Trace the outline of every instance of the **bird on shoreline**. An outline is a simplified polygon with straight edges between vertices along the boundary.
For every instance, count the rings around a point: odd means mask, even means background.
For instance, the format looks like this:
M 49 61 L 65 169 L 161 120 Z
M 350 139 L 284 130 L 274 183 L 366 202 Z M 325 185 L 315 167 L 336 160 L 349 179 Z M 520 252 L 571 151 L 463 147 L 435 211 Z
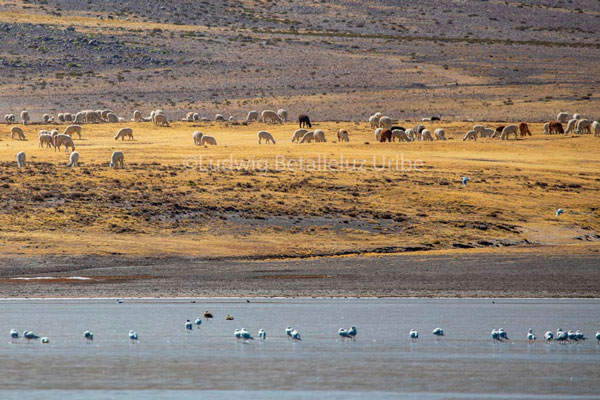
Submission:
M 186 330 L 190 330 L 189 331 L 193 330 L 193 326 L 192 322 L 188 319 L 187 321 L 186 319 L 185 326 Z
M 19 332 L 15 329 L 11 329 L 10 332 L 11 341 L 13 341 L 19 338 Z
M 498 331 L 498 336 L 499 334 L 500 339 L 505 340 L 510 340 L 507 335 L 507 332 L 502 328 L 501 327 Z
M 502 340 L 499 335 L 499 333 L 496 329 L 492 329 L 491 334 L 491 338 L 492 338 L 494 343 L 498 341 L 502 341 Z
M 598 342 L 600 343 L 600 331 L 597 331 L 595 336 Z
M 290 338 L 292 337 L 292 331 L 293 331 L 291 327 L 289 325 L 285 330 L 286 335 Z
M 554 337 L 553 333 L 551 331 L 547 331 L 544 335 L 544 339 L 548 342 L 552 341 Z
M 197 317 L 195 321 L 194 321 L 198 329 L 199 329 L 201 324 L 202 324 L 202 321 L 200 317 L 198 317 L 198 319 Z
M 132 342 L 134 342 L 138 341 L 138 335 L 136 331 L 130 330 L 128 335 Z
M 207 319 L 211 319 L 213 318 L 213 314 L 208 311 L 205 311 L 203 315 L 203 317 Z
M 437 338 L 438 339 L 443 336 L 444 336 L 444 332 L 442 328 L 438 327 L 439 328 L 435 328 L 432 332 L 432 334 L 436 336 Z
M 340 328 L 338 331 L 338 335 L 344 340 L 349 338 L 349 335 L 347 330 L 343 328 Z
M 267 339 L 266 338 L 266 331 L 263 329 L 259 329 L 258 333 L 258 337 L 263 340 Z
M 246 328 L 241 328 L 240 333 L 242 339 L 251 340 L 253 340 L 254 339 L 249 332 L 249 331 L 246 330 Z
M 234 320 L 234 317 L 230 315 L 227 315 L 225 318 L 225 320 L 229 321 Z

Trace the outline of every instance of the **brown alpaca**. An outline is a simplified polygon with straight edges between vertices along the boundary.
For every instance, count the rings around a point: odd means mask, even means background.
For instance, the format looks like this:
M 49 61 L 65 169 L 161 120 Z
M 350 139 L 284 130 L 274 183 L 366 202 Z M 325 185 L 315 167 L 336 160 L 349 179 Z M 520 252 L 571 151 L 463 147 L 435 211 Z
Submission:
M 519 124 L 519 128 L 520 136 L 528 136 L 526 135 L 532 136 L 527 123 L 522 122 L 522 123 Z
M 392 140 L 392 131 L 390 130 L 386 130 L 382 132 L 380 138 L 380 142 L 383 142 L 387 141 L 391 142 Z
M 556 133 L 563 134 L 564 134 L 564 129 L 562 123 L 561 123 L 558 121 L 552 121 L 550 122 L 549 123 L 549 133 L 552 134 Z

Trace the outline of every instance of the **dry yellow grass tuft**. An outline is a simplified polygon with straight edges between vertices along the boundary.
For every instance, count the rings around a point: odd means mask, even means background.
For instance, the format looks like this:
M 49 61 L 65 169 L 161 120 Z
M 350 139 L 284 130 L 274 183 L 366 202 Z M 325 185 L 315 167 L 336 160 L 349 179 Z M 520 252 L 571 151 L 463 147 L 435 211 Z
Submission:
M 430 131 L 442 126 L 450 139 L 445 142 L 375 143 L 372 130 L 365 123 L 343 122 L 322 122 L 313 127 L 324 130 L 329 142 L 321 144 L 291 144 L 290 139 L 297 124 L 235 126 L 219 123 L 190 124 L 179 122 L 166 129 L 147 123 L 84 125 L 81 140 L 75 140 L 82 167 L 67 169 L 68 153 L 38 148 L 37 131 L 45 126 L 24 126 L 28 141 L 10 140 L 8 126 L 0 129 L 0 200 L 3 205 L 0 215 L 0 251 L 5 255 L 119 253 L 154 256 L 167 255 L 260 257 L 405 251 L 409 249 L 441 249 L 536 244 L 551 245 L 595 244 L 600 238 L 600 214 L 598 202 L 600 159 L 600 139 L 587 135 L 579 137 L 541 135 L 541 124 L 530 125 L 534 135 L 523 140 L 462 142 L 461 137 L 474 123 L 425 123 Z M 195 147 L 191 135 L 196 129 L 216 138 L 218 147 Z M 125 153 L 125 170 L 107 168 L 111 153 L 117 149 Z M 277 141 L 276 145 L 257 145 L 257 131 L 269 130 Z M 115 141 L 113 136 L 123 126 L 133 127 L 135 140 Z M 15 154 L 25 150 L 29 165 L 20 171 L 16 169 Z M 349 130 L 351 143 L 336 143 L 335 134 L 340 127 Z M 401 169 L 416 161 L 423 166 L 417 169 Z M 222 168 L 207 170 L 210 162 L 219 163 Z M 472 178 L 465 188 L 461 183 L 461 176 Z M 567 211 L 561 217 L 554 216 L 558 207 Z

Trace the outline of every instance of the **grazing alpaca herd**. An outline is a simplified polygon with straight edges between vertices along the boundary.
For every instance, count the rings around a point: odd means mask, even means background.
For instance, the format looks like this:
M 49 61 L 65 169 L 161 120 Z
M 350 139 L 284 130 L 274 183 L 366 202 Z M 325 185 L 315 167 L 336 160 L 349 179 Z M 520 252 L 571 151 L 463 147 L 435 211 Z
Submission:
M 38 131 L 39 147 L 60 150 L 63 146 L 66 152 L 71 151 L 68 167 L 78 166 L 80 154 L 75 150 L 74 133 L 82 140 L 82 124 L 117 123 L 127 121 L 111 110 L 84 110 L 77 113 L 58 113 L 56 123 L 54 117 L 45 113 L 42 118 L 44 124 L 65 123 L 69 124 L 61 134 L 57 129 Z M 377 142 L 390 142 L 443 141 L 447 140 L 445 130 L 441 128 L 434 129 L 433 135 L 422 123 L 411 128 L 395 125 L 391 118 L 378 112 L 368 118 L 369 125 L 374 131 L 374 137 Z M 573 114 L 572 119 L 568 112 L 560 112 L 555 119 L 544 124 L 544 134 L 592 134 L 596 137 L 600 137 L 600 122 L 583 118 L 578 114 Z M 503 125 L 492 128 L 477 124 L 463 135 L 463 141 L 485 138 L 507 140 L 512 136 L 516 141 L 518 137 L 533 136 L 527 122 L 516 124 Z M 284 108 L 277 111 L 265 110 L 260 113 L 255 110 L 249 111 L 245 120 L 239 123 L 231 115 L 227 121 L 222 114 L 216 114 L 214 121 L 227 122 L 233 125 L 261 122 L 271 124 L 282 124 L 288 122 L 288 112 Z M 325 131 L 321 129 L 311 130 L 313 125 L 308 115 L 302 114 L 297 118 L 300 129 L 295 130 L 291 138 L 291 143 L 327 143 Z M 151 122 L 157 127 L 170 127 L 170 121 L 161 109 L 151 111 L 147 118 L 138 110 L 133 111 L 131 122 Z M 217 146 L 216 138 L 195 130 L 192 135 L 194 146 Z M 120 129 L 114 137 L 115 141 L 134 140 L 133 129 L 126 127 Z M 258 144 L 277 144 L 274 136 L 268 131 L 262 130 L 258 132 Z M 124 154 L 116 150 L 111 157 L 109 165 L 114 168 L 124 168 Z M 14 126 L 10 130 L 10 138 L 23 141 L 27 139 L 22 127 Z M 188 122 L 211 121 L 195 112 L 188 112 L 182 121 Z M 347 129 L 338 129 L 337 134 L 337 143 L 350 142 L 350 135 Z M 30 112 L 23 110 L 20 115 L 23 126 L 31 124 Z M 26 155 L 22 151 L 17 154 L 17 166 L 24 167 L 26 163 Z M 5 114 L 5 121 L 8 125 L 16 123 L 15 114 Z M 440 121 L 440 117 L 430 117 L 421 121 Z

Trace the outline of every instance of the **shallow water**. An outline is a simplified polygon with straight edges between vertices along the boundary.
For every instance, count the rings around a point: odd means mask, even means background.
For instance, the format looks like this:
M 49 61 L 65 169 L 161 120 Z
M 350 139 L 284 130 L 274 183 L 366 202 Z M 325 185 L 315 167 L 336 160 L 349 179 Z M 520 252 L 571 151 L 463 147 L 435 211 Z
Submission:
M 84 398 L 196 398 L 200 395 L 221 399 L 247 397 L 269 399 L 369 398 L 373 399 L 404 398 L 568 398 L 600 398 L 600 348 L 593 336 L 600 327 L 600 300 L 384 299 L 287 299 L 277 300 L 211 299 L 192 302 L 188 300 L 125 300 L 121 305 L 112 300 L 64 300 L 0 301 L 0 329 L 6 340 L 0 343 L 0 354 L 4 367 L 0 379 L 0 398 L 32 398 L 55 399 Z M 542 343 L 544 331 L 558 328 L 583 330 L 589 340 L 579 344 Z M 10 344 L 8 330 L 31 330 L 50 339 L 50 344 L 27 343 L 22 339 Z M 233 330 L 244 326 L 255 335 L 259 327 L 267 330 L 267 340 L 239 341 L 233 337 Z M 206 309 L 216 316 L 191 332 L 185 330 L 183 321 L 201 316 Z M 337 329 L 352 325 L 358 328 L 357 340 L 352 342 L 338 340 Z M 489 336 L 493 327 L 506 329 L 511 341 L 494 344 Z M 302 342 L 293 342 L 285 337 L 284 330 L 289 324 L 302 334 Z M 525 339 L 527 328 L 533 328 L 539 340 L 531 346 Z M 446 337 L 437 341 L 430 332 L 437 326 L 444 327 Z M 419 329 L 421 338 L 414 344 L 407 336 L 411 328 Z M 95 339 L 91 345 L 81 335 L 87 328 L 94 333 Z M 126 335 L 131 328 L 141 337 L 138 343 L 132 343 Z M 224 321 L 226 313 L 235 316 L 235 321 Z

